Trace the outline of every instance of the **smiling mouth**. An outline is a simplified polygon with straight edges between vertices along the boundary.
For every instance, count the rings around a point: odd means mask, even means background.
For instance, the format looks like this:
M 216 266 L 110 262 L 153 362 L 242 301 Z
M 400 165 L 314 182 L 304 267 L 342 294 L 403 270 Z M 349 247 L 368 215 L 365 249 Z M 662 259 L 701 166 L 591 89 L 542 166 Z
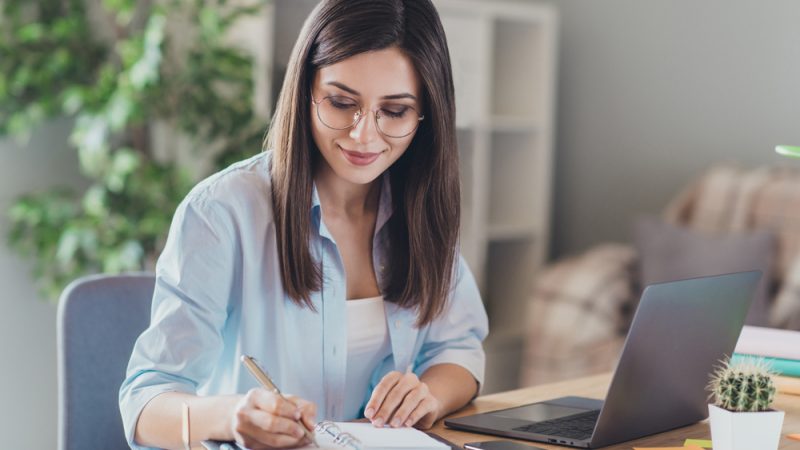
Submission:
M 340 146 L 338 147 L 343 153 L 347 160 L 351 163 L 358 166 L 363 166 L 368 165 L 375 161 L 384 151 L 371 153 L 365 153 L 347 150 Z

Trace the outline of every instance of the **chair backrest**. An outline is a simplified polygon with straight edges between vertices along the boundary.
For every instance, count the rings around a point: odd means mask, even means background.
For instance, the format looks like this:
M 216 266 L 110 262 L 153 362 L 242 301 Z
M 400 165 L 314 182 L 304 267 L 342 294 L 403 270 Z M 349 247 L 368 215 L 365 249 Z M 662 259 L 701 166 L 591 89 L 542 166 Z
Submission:
M 154 274 L 138 274 L 89 276 L 76 280 L 67 287 L 60 298 L 57 323 L 58 349 L 58 383 L 59 389 L 58 450 L 97 449 L 111 450 L 129 448 L 126 442 L 118 406 L 118 394 L 135 340 L 149 324 L 152 295 L 154 288 Z

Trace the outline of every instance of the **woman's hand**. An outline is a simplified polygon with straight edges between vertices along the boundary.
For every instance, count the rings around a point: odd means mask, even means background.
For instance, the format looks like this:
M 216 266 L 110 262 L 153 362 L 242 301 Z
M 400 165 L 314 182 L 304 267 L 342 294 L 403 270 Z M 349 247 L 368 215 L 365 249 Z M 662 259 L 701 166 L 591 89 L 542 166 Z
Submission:
M 306 428 L 313 430 L 316 413 L 316 404 L 291 396 L 286 396 L 290 401 L 285 400 L 278 395 L 261 388 L 256 388 L 249 391 L 237 404 L 233 413 L 231 428 L 236 443 L 250 449 L 288 448 L 298 446 L 307 441 L 303 428 L 296 420 L 301 419 Z
M 441 412 L 441 406 L 439 401 L 430 391 L 427 384 L 423 382 L 413 373 L 402 373 L 395 371 L 387 374 L 375 388 L 370 399 L 365 408 L 365 415 L 377 428 L 388 424 L 393 427 L 414 426 L 421 429 L 429 429 L 439 417 Z

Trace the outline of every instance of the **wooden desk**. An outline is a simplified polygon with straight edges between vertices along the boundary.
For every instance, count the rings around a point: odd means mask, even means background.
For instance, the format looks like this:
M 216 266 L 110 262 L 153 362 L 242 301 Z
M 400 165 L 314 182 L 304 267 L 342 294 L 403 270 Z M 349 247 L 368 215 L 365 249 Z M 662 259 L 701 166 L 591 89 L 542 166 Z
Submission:
M 611 380 L 611 373 L 538 386 L 479 397 L 471 404 L 450 417 L 457 417 L 507 408 L 568 395 L 574 395 L 600 399 L 604 398 Z M 683 428 L 607 447 L 605 449 L 620 449 L 631 450 L 634 446 L 645 447 L 682 446 L 686 438 L 710 439 L 710 430 L 706 420 Z M 800 433 L 800 396 L 779 392 L 773 407 L 786 412 L 783 429 L 783 434 L 779 448 L 800 450 L 800 441 L 789 440 L 785 434 Z M 444 427 L 443 421 L 439 421 L 431 431 L 461 446 L 465 443 L 498 439 L 514 440 L 508 438 L 458 431 Z M 563 450 L 567 447 L 524 441 L 518 441 L 548 449 L 556 449 Z M 779 387 L 785 385 L 779 380 Z

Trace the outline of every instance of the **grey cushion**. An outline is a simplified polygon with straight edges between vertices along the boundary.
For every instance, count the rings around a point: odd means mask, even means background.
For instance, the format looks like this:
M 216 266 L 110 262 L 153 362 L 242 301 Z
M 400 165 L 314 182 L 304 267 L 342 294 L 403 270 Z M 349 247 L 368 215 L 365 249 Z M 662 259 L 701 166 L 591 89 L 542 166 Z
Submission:
M 645 217 L 637 220 L 635 224 L 635 242 L 640 260 L 641 280 L 642 286 L 667 281 L 750 270 L 761 270 L 763 274 L 745 322 L 750 325 L 767 326 L 770 294 L 770 281 L 772 277 L 772 263 L 777 250 L 775 236 L 771 233 L 763 230 L 738 233 L 718 234 L 697 231 L 674 225 L 652 217 Z

